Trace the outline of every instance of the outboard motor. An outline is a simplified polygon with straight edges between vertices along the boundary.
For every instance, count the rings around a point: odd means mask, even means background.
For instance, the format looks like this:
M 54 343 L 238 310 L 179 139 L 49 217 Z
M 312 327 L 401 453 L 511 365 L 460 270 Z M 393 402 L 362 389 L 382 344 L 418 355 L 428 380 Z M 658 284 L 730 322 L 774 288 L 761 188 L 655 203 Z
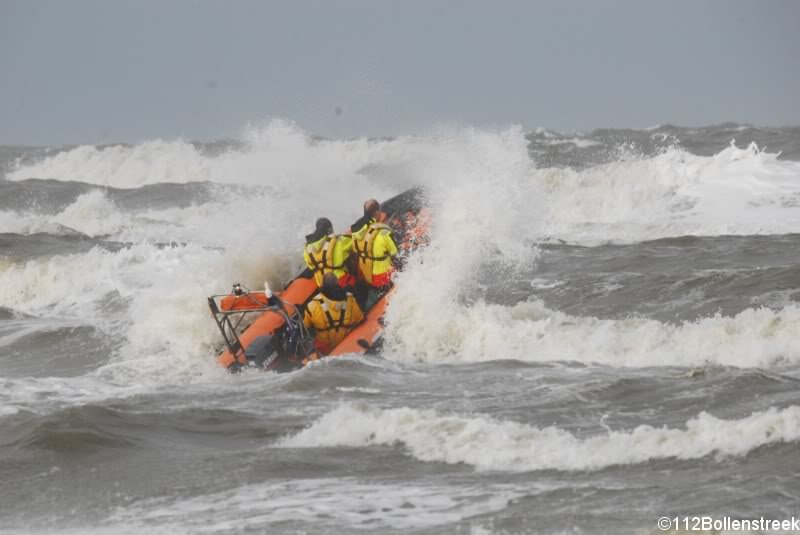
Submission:
M 261 369 L 267 369 L 273 364 L 278 357 L 278 353 L 275 346 L 275 341 L 273 335 L 264 335 L 255 339 L 245 350 L 245 356 L 249 366 Z

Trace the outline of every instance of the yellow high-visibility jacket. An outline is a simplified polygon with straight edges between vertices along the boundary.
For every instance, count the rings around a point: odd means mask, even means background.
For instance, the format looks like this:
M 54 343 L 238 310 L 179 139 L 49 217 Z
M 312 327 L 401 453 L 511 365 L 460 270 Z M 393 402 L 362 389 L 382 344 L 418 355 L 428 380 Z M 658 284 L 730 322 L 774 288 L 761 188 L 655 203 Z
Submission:
M 347 273 L 345 264 L 351 253 L 353 244 L 352 239 L 346 235 L 337 235 L 331 234 L 311 243 L 307 243 L 304 249 L 304 259 L 307 265 L 311 269 L 318 287 L 321 287 L 324 274 L 332 271 L 338 279 Z
M 346 292 L 346 298 L 340 301 L 334 300 L 327 297 L 320 292 L 307 304 L 304 316 L 304 322 L 306 327 L 315 329 L 318 348 L 322 349 L 327 353 L 343 340 L 364 317 L 361 309 L 350 292 Z
M 392 258 L 398 251 L 391 234 L 391 228 L 383 223 L 379 223 L 372 219 L 360 229 L 352 232 L 352 249 L 358 256 L 359 271 L 366 282 L 373 285 L 382 286 L 390 281 L 388 275 L 392 270 Z

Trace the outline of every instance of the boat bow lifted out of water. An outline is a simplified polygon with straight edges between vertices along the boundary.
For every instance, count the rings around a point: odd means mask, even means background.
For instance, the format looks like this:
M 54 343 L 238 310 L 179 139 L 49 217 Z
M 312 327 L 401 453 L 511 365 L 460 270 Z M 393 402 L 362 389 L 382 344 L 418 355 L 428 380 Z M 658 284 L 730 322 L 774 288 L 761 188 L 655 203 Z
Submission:
M 225 348 L 216 360 L 219 364 L 233 372 L 249 367 L 264 370 L 282 372 L 295 370 L 322 356 L 315 352 L 312 336 L 303 323 L 304 306 L 316 295 L 318 288 L 310 270 L 306 269 L 288 283 L 283 291 L 274 293 L 265 285 L 265 291 L 251 291 L 239 283 L 235 284 L 231 293 L 209 296 L 208 303 L 211 313 L 223 337 Z M 423 189 L 412 188 L 382 203 L 381 207 L 388 225 L 392 227 L 401 260 L 427 241 L 428 213 Z M 377 301 L 365 314 L 364 320 L 337 345 L 328 356 L 338 356 L 348 354 L 364 354 L 377 348 L 383 332 L 383 319 L 393 288 Z

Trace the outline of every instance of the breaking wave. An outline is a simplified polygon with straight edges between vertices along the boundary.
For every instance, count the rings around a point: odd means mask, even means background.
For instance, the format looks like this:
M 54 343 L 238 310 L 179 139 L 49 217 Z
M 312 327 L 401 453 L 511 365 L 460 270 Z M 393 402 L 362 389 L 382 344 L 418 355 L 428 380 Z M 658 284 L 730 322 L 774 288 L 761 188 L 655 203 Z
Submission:
M 717 316 L 677 325 L 639 318 L 612 320 L 569 316 L 532 301 L 491 305 L 466 299 L 474 288 L 472 280 L 490 259 L 510 269 L 536 267 L 539 240 L 557 238 L 583 244 L 632 241 L 687 234 L 756 234 L 800 231 L 800 163 L 783 161 L 752 144 L 742 149 L 733 144 L 711 157 L 696 156 L 675 147 L 653 157 L 630 158 L 582 170 L 538 167 L 520 127 L 495 132 L 466 129 L 384 140 L 317 140 L 290 123 L 279 122 L 247 132 L 238 143 L 213 150 L 180 141 L 109 147 L 80 147 L 49 156 L 32 165 L 18 164 L 6 178 L 13 180 L 36 178 L 83 181 L 98 185 L 55 214 L 35 210 L 0 212 L 3 231 L 23 234 L 75 232 L 122 242 L 120 251 L 95 248 L 85 254 L 46 257 L 11 263 L 0 272 L 0 307 L 35 316 L 77 318 L 127 341 L 113 362 L 123 380 L 141 380 L 141 374 L 173 381 L 176 372 L 194 376 L 198 363 L 208 361 L 215 334 L 203 298 L 239 280 L 255 288 L 267 280 L 277 287 L 300 268 L 300 244 L 318 216 L 327 215 L 340 230 L 357 218 L 364 197 L 385 198 L 415 184 L 426 185 L 434 210 L 431 247 L 410 260 L 408 269 L 398 277 L 398 289 L 387 319 L 388 353 L 396 360 L 467 361 L 507 358 L 527 360 L 571 360 L 629 366 L 696 365 L 709 362 L 738 366 L 760 366 L 799 360 L 800 312 L 795 308 L 746 310 L 733 317 Z M 182 208 L 122 209 L 101 185 L 129 188 L 164 182 L 202 181 L 251 187 L 234 193 L 223 188 L 211 201 Z
M 441 314 L 442 303 L 433 299 L 429 301 L 413 291 L 407 293 L 400 285 L 397 297 L 388 313 L 387 328 L 390 355 L 397 360 L 436 362 L 470 362 L 500 359 L 514 359 L 533 362 L 572 361 L 626 367 L 657 366 L 692 366 L 721 365 L 743 367 L 766 367 L 800 362 L 800 307 L 789 306 L 777 311 L 766 308 L 747 309 L 732 317 L 717 315 L 692 322 L 671 324 L 645 318 L 609 319 L 571 316 L 545 307 L 540 301 L 522 302 L 512 306 L 491 305 L 480 302 L 469 306 L 446 303 L 449 313 Z
M 64 180 L 76 180 L 92 184 L 130 188 L 157 183 L 179 183 L 208 180 L 210 175 L 209 160 L 191 144 L 184 141 L 172 141 L 154 140 L 135 145 L 122 145 L 100 146 L 86 145 L 63 151 L 32 164 L 18 164 L 5 177 L 10 180 L 23 180 L 33 178 Z
M 469 129 L 387 140 L 314 140 L 292 125 L 274 124 L 228 146 L 213 147 L 177 142 L 72 149 L 13 170 L 9 179 L 52 178 L 63 181 L 0 182 L 12 194 L 1 204 L 0 239 L 12 251 L 0 253 L 0 348 L 6 368 L 0 379 L 0 421 L 17 428 L 21 443 L 64 459 L 90 451 L 115 460 L 130 445 L 132 454 L 188 437 L 186 460 L 207 458 L 208 446 L 234 444 L 233 454 L 280 463 L 314 456 L 333 479 L 307 479 L 305 467 L 277 480 L 269 466 L 244 482 L 220 479 L 217 486 L 121 496 L 90 513 L 94 527 L 78 526 L 73 532 L 230 530 L 309 525 L 336 532 L 345 524 L 355 529 L 428 530 L 519 508 L 556 488 L 575 486 L 574 472 L 628 466 L 602 475 L 648 470 L 649 463 L 676 459 L 727 471 L 723 458 L 747 457 L 747 461 L 778 463 L 800 440 L 800 407 L 773 408 L 728 421 L 697 410 L 717 411 L 717 399 L 703 400 L 671 427 L 653 427 L 649 397 L 623 428 L 577 430 L 527 410 L 526 423 L 505 418 L 530 407 L 527 387 L 505 397 L 499 414 L 492 393 L 487 406 L 456 382 L 442 390 L 464 413 L 437 412 L 406 402 L 423 389 L 440 387 L 443 374 L 503 390 L 514 365 L 496 365 L 488 382 L 482 366 L 416 366 L 511 359 L 529 362 L 573 361 L 615 366 L 617 379 L 601 385 L 603 399 L 626 401 L 631 380 L 623 367 L 723 365 L 777 367 L 790 376 L 800 359 L 800 308 L 785 305 L 794 294 L 773 301 L 775 308 L 750 308 L 679 323 L 636 317 L 603 320 L 578 311 L 568 314 L 535 299 L 539 242 L 559 239 L 586 245 L 686 234 L 789 232 L 800 229 L 798 166 L 755 148 L 730 146 L 711 157 L 696 156 L 674 147 L 656 156 L 632 157 L 586 169 L 540 168 L 521 128 L 492 132 Z M 214 363 L 221 339 L 205 305 L 208 294 L 226 291 L 235 280 L 257 289 L 267 280 L 277 289 L 298 271 L 304 235 L 323 214 L 342 230 L 357 217 L 364 197 L 386 198 L 416 183 L 426 185 L 433 209 L 432 246 L 408 259 L 388 313 L 383 358 L 322 362 L 291 375 L 228 374 Z M 96 416 L 96 407 L 119 409 L 101 430 L 72 415 Z M 537 366 L 529 371 L 545 384 L 575 367 Z M 81 516 L 60 506 L 48 514 L 62 526 Z M 749 372 L 732 372 L 731 392 L 741 386 L 751 395 Z M 565 408 L 585 423 L 586 399 L 579 396 Z M 560 481 L 533 483 L 526 473 L 551 469 Z M 754 408 L 790 405 L 792 399 L 783 391 Z M 463 465 L 442 477 L 421 462 Z M 480 298 L 518 283 L 522 292 L 499 292 L 494 304 Z M 544 387 L 535 394 L 563 406 L 561 396 Z M 370 404 L 331 405 L 331 398 L 368 400 Z M 348 451 L 296 452 L 296 448 L 359 448 Z M 350 458 L 366 462 L 353 480 Z M 47 489 L 71 479 L 40 479 Z M 135 434 L 117 433 L 129 426 L 134 415 Z M 278 421 L 264 407 L 281 407 Z M 689 390 L 697 380 L 688 377 L 680 382 Z M 189 424 L 175 432 L 172 420 Z M 24 453 L 12 444 L 12 460 Z M 20 530 L 31 524 L 19 515 Z
M 31 210 L 25 211 L 0 211 L 0 227 L 5 232 L 27 235 L 39 233 L 45 233 L 59 236 L 81 234 L 93 237 L 105 236 L 119 232 L 126 223 L 126 216 L 122 214 L 104 192 L 100 190 L 94 190 L 77 196 L 76 200 L 59 213 L 53 215 L 40 213 Z
M 696 156 L 672 145 L 654 156 L 636 156 L 621 148 L 618 161 L 579 170 L 559 167 L 540 168 L 529 152 L 524 130 L 518 127 L 496 132 L 467 129 L 388 139 L 316 140 L 291 123 L 275 121 L 265 128 L 247 130 L 238 142 L 217 146 L 202 146 L 179 141 L 154 141 L 132 146 L 83 146 L 57 153 L 32 164 L 17 163 L 7 175 L 8 180 L 43 178 L 125 188 L 165 182 L 209 182 L 223 184 L 244 184 L 269 188 L 264 197 L 274 197 L 292 206 L 311 201 L 312 207 L 359 203 L 364 194 L 382 198 L 418 183 L 427 186 L 438 203 L 456 197 L 464 216 L 486 222 L 487 232 L 504 233 L 504 220 L 524 219 L 524 225 L 514 226 L 513 239 L 535 240 L 557 238 L 577 243 L 630 242 L 682 235 L 773 234 L 800 231 L 800 163 L 781 160 L 752 143 L 740 149 L 734 142 L 711 157 Z M 480 197 L 468 194 L 480 190 Z
M 290 220 L 276 218 L 289 210 L 281 207 L 270 221 L 293 226 L 298 218 L 313 219 L 308 211 L 330 210 L 343 216 L 342 227 L 351 221 L 363 196 L 384 198 L 417 183 L 428 187 L 442 217 L 450 218 L 446 239 L 458 239 L 456 224 L 476 228 L 469 220 L 479 221 L 481 231 L 517 242 L 556 238 L 577 243 L 633 242 L 681 235 L 772 234 L 800 231 L 800 163 L 779 160 L 777 155 L 761 151 L 754 143 L 739 149 L 734 142 L 712 157 L 695 156 L 674 145 L 651 157 L 634 156 L 622 149 L 618 161 L 581 170 L 558 167 L 540 168 L 529 152 L 525 132 L 519 127 L 497 132 L 468 129 L 378 140 L 316 140 L 291 123 L 274 122 L 265 128 L 247 130 L 238 142 L 211 148 L 178 141 L 154 141 L 132 146 L 80 147 L 50 155 L 35 164 L 18 163 L 6 176 L 10 180 L 42 178 L 127 188 L 158 183 L 207 181 L 220 184 L 244 184 L 265 188 L 256 198 L 297 208 Z M 232 209 L 245 218 L 259 213 L 254 206 L 222 198 L 217 208 L 228 215 Z
M 346 404 L 329 412 L 308 428 L 279 442 L 281 447 L 358 447 L 402 445 L 409 454 L 420 461 L 471 465 L 480 470 L 520 472 L 551 469 L 564 471 L 597 470 L 612 466 L 641 463 L 659 459 L 699 459 L 713 454 L 718 459 L 734 456 L 743 456 L 760 446 L 800 441 L 800 407 L 793 406 L 780 410 L 772 408 L 738 420 L 723 420 L 703 412 L 686 423 L 686 429 L 656 428 L 645 425 L 626 431 L 611 431 L 603 435 L 581 438 L 556 427 L 541 428 L 509 421 L 502 421 L 480 416 L 465 417 L 442 415 L 432 410 L 401 408 L 384 410 L 364 405 Z
M 747 309 L 732 317 L 718 315 L 675 325 L 644 318 L 608 319 L 572 316 L 546 308 L 539 300 L 507 306 L 482 303 L 458 304 L 442 290 L 426 295 L 427 288 L 401 281 L 387 320 L 387 356 L 397 361 L 466 362 L 505 359 L 532 361 L 574 361 L 622 366 L 698 366 L 713 364 L 744 367 L 781 365 L 800 362 L 800 309 L 791 305 L 780 310 Z M 11 265 L 0 272 L 0 302 L 13 311 L 37 317 L 60 318 L 96 326 L 110 336 L 128 341 L 123 354 L 139 372 L 154 376 L 178 369 L 190 370 L 209 357 L 209 349 L 218 339 L 202 298 L 228 280 L 241 280 L 254 287 L 266 279 L 276 285 L 293 271 L 292 258 L 272 258 L 265 252 L 248 257 L 245 262 L 220 250 L 210 250 L 193 245 L 160 246 L 144 242 L 112 252 L 95 246 L 89 253 L 48 257 Z M 412 270 L 403 275 L 413 280 L 421 274 Z

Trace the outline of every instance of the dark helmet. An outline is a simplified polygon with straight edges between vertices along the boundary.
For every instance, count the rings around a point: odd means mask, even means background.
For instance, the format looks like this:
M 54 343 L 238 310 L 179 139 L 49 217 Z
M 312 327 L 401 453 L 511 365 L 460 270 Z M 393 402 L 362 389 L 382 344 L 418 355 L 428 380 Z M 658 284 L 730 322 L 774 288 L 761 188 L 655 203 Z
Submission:
M 321 232 L 325 234 L 329 234 L 333 232 L 333 227 L 332 223 L 329 218 L 324 217 L 320 217 L 320 218 L 316 220 L 316 226 L 315 228 L 316 232 Z
M 322 282 L 322 289 L 336 289 L 340 288 L 337 276 L 333 272 L 329 272 L 324 274 Z

